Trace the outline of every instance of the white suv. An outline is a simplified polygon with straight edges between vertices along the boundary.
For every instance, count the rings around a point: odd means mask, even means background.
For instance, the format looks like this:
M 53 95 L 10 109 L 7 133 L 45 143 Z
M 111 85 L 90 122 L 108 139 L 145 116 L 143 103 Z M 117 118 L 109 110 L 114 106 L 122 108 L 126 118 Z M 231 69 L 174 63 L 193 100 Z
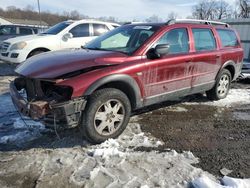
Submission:
M 20 63 L 24 61 L 28 58 L 43 52 L 58 50 L 63 49 L 75 48 L 79 48 L 96 37 L 102 34 L 119 26 L 118 24 L 91 20 L 85 20 L 75 21 L 69 20 L 57 24 L 52 27 L 45 32 L 37 35 L 31 35 L 13 38 L 4 41 L 1 46 L 1 54 L 0 59 L 10 62 L 16 63 Z

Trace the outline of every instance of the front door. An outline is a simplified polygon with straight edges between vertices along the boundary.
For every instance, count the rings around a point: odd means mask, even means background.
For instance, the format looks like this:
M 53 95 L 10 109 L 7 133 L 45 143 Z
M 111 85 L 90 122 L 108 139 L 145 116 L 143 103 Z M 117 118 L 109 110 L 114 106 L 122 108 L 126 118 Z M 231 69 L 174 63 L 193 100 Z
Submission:
M 69 32 L 70 33 L 73 35 L 73 38 L 70 38 L 66 40 L 62 40 L 61 46 L 63 47 L 61 48 L 81 48 L 79 47 L 83 46 L 92 39 L 90 35 L 90 24 L 86 23 L 82 24 L 80 24 L 72 28 Z
M 147 100 L 162 100 L 159 98 L 166 96 L 169 94 L 173 94 L 177 92 L 188 92 L 190 88 L 192 75 L 188 70 L 189 65 L 192 60 L 189 54 L 190 47 L 189 42 L 189 36 L 187 28 L 177 28 L 166 32 L 154 45 L 153 47 L 159 44 L 169 44 L 170 48 L 169 49 L 169 53 L 159 58 L 151 60 L 148 59 L 146 63 L 147 69 L 146 74 L 145 72 L 143 80 L 145 87 L 145 95 Z

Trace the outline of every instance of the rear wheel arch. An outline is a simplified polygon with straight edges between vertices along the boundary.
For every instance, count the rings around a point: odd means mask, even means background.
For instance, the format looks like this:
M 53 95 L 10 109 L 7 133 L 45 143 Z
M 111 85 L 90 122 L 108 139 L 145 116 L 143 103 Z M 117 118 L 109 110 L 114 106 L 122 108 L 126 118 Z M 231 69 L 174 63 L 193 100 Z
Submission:
M 130 101 L 132 109 L 136 109 L 142 107 L 142 100 L 140 89 L 137 83 L 133 78 L 128 75 L 122 74 L 115 74 L 113 75 L 107 76 L 100 79 L 95 82 L 88 88 L 84 94 L 86 96 L 90 95 L 94 92 L 101 89 L 108 88 L 113 88 L 118 89 L 124 93 L 126 94 Z
M 232 80 L 234 80 L 236 69 L 236 67 L 234 66 L 236 66 L 234 61 L 227 61 L 227 62 L 223 64 L 223 65 L 218 73 L 216 79 L 220 73 L 223 69 L 227 69 L 231 74 Z

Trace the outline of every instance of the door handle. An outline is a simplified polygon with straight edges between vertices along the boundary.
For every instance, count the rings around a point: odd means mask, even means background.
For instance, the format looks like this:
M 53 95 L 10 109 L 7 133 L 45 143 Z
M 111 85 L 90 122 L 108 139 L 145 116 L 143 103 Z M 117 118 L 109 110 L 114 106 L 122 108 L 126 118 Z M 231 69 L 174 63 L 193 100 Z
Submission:
M 217 59 L 221 57 L 221 55 L 216 55 L 216 57 Z
M 192 59 L 186 59 L 185 62 L 188 63 L 192 61 Z

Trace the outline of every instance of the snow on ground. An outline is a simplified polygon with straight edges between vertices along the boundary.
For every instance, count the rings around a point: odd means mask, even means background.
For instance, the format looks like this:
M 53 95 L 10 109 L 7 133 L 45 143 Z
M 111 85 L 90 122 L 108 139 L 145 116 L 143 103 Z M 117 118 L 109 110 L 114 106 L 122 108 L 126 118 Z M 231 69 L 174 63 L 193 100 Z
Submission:
M 215 182 L 209 178 L 205 176 L 202 176 L 192 181 L 192 187 L 195 188 L 250 188 L 250 179 L 241 179 L 233 178 L 226 176 L 225 176 L 221 179 L 220 183 Z
M 4 95 L 0 95 L 0 110 L 1 108 L 0 115 L 0 144 L 16 144 L 16 145 L 25 143 L 25 142 L 33 140 L 41 136 L 40 132 L 46 131 L 44 125 L 38 122 L 33 121 L 28 118 L 24 117 L 21 119 L 14 106 L 9 95 L 10 94 L 2 94 Z
M 234 105 L 249 104 L 250 104 L 250 89 L 231 89 L 229 92 L 228 96 L 224 99 L 223 99 L 216 101 L 211 101 L 205 102 L 207 101 L 195 102 L 186 102 L 183 104 L 190 105 L 194 105 L 192 104 L 198 105 L 196 104 L 211 105 L 221 107 L 229 107 Z
M 79 187 L 141 187 L 187 187 L 190 181 L 203 175 L 205 175 L 215 180 L 213 176 L 191 165 L 199 161 L 191 152 L 184 152 L 180 154 L 171 149 L 164 152 L 158 152 L 153 149 L 163 143 L 148 135 L 142 134 L 139 124 L 136 123 L 134 118 L 125 131 L 118 139 L 111 139 L 99 145 L 89 145 L 85 147 L 78 146 L 70 148 L 44 149 L 31 149 L 27 151 L 21 151 L 17 153 L 8 152 L 8 156 L 2 156 L 0 160 L 1 165 L 0 177 L 6 177 L 15 174 L 18 168 L 18 174 L 31 173 L 37 181 L 38 187 L 54 187 L 66 186 Z M 145 147 L 149 147 L 153 150 L 147 152 L 137 150 L 138 146 Z M 0 188 L 5 186 L 3 181 L 0 181 Z M 11 161 L 7 163 L 2 161 Z M 23 180 L 17 180 L 18 183 Z

